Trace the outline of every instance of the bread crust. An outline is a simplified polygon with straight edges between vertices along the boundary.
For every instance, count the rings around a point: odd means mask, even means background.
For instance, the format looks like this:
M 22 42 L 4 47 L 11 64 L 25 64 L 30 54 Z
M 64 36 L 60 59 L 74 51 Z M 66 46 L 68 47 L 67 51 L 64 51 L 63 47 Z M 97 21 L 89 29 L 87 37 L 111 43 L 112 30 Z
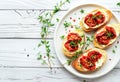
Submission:
M 97 33 L 102 31 L 106 28 L 104 28 L 105 26 L 99 29 L 95 32 L 94 37 L 93 43 L 95 47 L 102 49 L 105 49 L 110 47 L 110 45 L 112 45 L 116 40 L 120 33 L 120 24 L 110 24 L 106 26 L 108 26 L 113 27 L 116 33 L 116 38 L 114 38 L 114 41 L 106 45 L 99 44 L 97 41 L 96 37 Z
M 96 10 L 94 10 L 86 15 L 85 15 L 85 17 L 82 18 L 82 20 L 80 21 L 80 25 L 85 32 L 89 32 L 97 29 L 103 26 L 108 23 L 112 17 L 112 14 L 110 10 L 107 10 L 107 9 L 96 9 Z M 84 20 L 87 15 L 95 12 L 101 11 L 104 14 L 105 18 L 107 17 L 106 21 L 103 22 L 100 26 L 90 27 L 88 25 L 84 23 Z M 85 27 L 88 26 L 89 28 Z M 103 12 L 104 12 L 104 13 Z M 106 14 L 106 15 L 105 15 Z M 108 17 L 107 16 L 108 16 Z
M 69 58 L 70 58 L 76 55 L 76 52 L 82 51 L 80 50 L 82 49 L 84 45 L 80 46 L 79 44 L 78 48 L 79 49 L 73 52 L 68 51 L 64 46 L 64 45 L 67 40 L 67 36 L 66 36 L 62 44 L 62 48 L 64 55 L 68 57 Z M 74 30 L 69 33 L 76 33 L 80 35 L 78 36 L 83 36 L 84 34 L 84 37 L 80 37 L 82 38 L 82 42 L 84 42 L 85 41 L 85 35 L 83 30 L 81 29 L 76 29 L 78 30 Z
M 80 55 L 77 59 L 72 62 L 72 67 L 76 69 L 77 71 L 85 73 L 90 73 L 95 71 L 99 69 L 103 66 L 107 59 L 107 55 L 106 51 L 100 49 L 94 48 L 90 48 L 92 49 L 87 50 L 84 54 Z M 96 70 L 89 70 L 84 68 L 83 66 L 81 67 L 79 62 L 81 57 L 86 53 L 87 53 L 92 50 L 96 50 L 99 51 L 102 55 L 102 59 L 103 61 L 101 65 L 102 66 L 100 66 L 96 68 L 94 69 Z

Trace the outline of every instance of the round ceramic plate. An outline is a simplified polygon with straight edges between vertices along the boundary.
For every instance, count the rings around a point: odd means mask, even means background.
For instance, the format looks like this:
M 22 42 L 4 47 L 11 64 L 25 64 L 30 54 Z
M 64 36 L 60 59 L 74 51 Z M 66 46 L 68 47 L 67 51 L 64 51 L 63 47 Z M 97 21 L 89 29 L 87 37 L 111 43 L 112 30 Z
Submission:
M 70 72 L 75 75 L 79 77 L 86 78 L 96 78 L 102 76 L 106 74 L 114 68 L 119 61 L 120 57 L 120 53 L 119 48 L 120 50 L 120 45 L 119 40 L 120 42 L 120 37 L 118 37 L 118 38 L 114 44 L 113 44 L 107 49 L 106 50 L 108 54 L 108 58 L 105 64 L 98 70 L 94 72 L 87 74 L 76 71 L 71 65 L 67 65 L 66 63 L 68 59 L 69 58 L 65 57 L 62 51 L 62 45 L 63 39 L 62 41 L 60 37 L 63 35 L 67 35 L 66 34 L 69 30 L 69 28 L 65 29 L 64 25 L 66 20 L 68 22 L 70 23 L 70 24 L 79 26 L 80 19 L 87 13 L 90 12 L 95 9 L 107 9 L 99 5 L 93 4 L 85 4 L 83 5 L 82 5 L 75 7 L 66 13 L 64 17 L 63 17 L 58 25 L 58 26 L 55 31 L 54 38 L 54 44 L 56 53 L 58 57 L 58 58 L 65 68 Z M 119 23 L 119 22 L 115 16 L 114 17 L 114 13 L 113 16 L 109 23 L 109 24 L 116 23 L 116 24 Z M 92 42 L 91 44 L 88 48 L 88 49 L 94 47 Z M 86 33 L 86 36 L 89 36 L 94 33 Z M 84 13 L 83 11 L 84 9 Z

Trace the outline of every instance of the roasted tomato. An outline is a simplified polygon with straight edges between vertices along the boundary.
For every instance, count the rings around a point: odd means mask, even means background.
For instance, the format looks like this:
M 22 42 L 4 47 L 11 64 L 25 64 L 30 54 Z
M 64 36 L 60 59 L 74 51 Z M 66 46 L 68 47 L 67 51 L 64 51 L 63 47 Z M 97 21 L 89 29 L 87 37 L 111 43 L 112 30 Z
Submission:
M 106 31 L 103 31 L 97 34 L 96 37 L 97 40 L 99 44 L 107 45 L 110 41 L 110 40 L 115 38 L 116 36 L 115 30 L 111 27 L 106 26 L 106 28 L 105 26 Z
M 90 27 L 92 27 L 96 26 L 96 23 L 94 19 L 92 18 L 93 16 L 94 15 L 90 14 L 85 17 L 85 21 L 84 22 Z
M 90 60 L 87 56 L 82 56 L 84 57 L 80 58 L 80 64 L 85 68 L 89 70 L 94 70 L 96 66 L 95 67 L 95 63 Z
M 98 34 L 97 34 L 96 38 L 99 44 L 107 45 L 109 43 L 109 39 L 107 37 L 105 33 L 107 32 L 104 31 L 102 32 L 101 32 Z
M 114 39 L 116 37 L 116 33 L 114 29 L 112 28 L 114 27 L 110 27 L 106 26 L 106 32 L 107 30 L 106 35 L 106 36 L 111 39 Z
M 73 52 L 77 50 L 78 50 L 78 45 L 77 41 L 68 40 L 64 45 L 67 50 L 71 52 Z
M 100 59 L 102 56 L 103 55 L 96 51 L 92 51 L 88 53 L 88 58 L 93 62 L 99 61 L 97 60 Z
M 77 41 L 81 41 L 83 39 L 76 33 L 69 33 L 67 37 L 67 40 L 72 40 L 73 42 L 73 40 Z
M 96 17 L 94 19 L 96 20 L 97 24 L 100 24 L 104 22 L 105 18 L 105 17 L 100 11 L 98 12 L 94 15 Z
M 104 22 L 105 18 L 105 17 L 100 11 L 94 14 L 90 14 L 85 17 L 85 21 L 84 21 L 89 27 L 93 27 Z

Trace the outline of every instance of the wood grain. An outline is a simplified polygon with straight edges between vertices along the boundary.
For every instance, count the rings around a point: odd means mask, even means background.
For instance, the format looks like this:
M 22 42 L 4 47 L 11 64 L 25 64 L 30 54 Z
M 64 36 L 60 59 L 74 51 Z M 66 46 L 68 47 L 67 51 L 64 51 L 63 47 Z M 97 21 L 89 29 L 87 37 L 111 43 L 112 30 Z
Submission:
M 57 58 L 54 50 L 54 46 L 50 47 L 52 55 L 56 57 L 53 60 L 54 64 L 51 66 L 53 67 L 52 71 L 50 71 L 48 66 L 47 65 L 43 65 L 42 66 L 41 61 L 37 60 L 38 54 L 37 56 L 38 51 L 45 55 L 45 49 L 42 45 L 39 49 L 37 46 L 41 39 L 40 34 L 41 29 L 41 25 L 38 20 L 38 16 L 43 14 L 44 13 L 49 11 L 49 12 L 53 10 L 56 3 L 62 1 L 60 0 L 0 0 L 0 82 L 51 82 L 55 81 L 59 82 L 63 81 L 64 82 L 83 82 L 84 78 L 79 78 L 73 75 L 64 69 Z M 50 41 L 50 45 L 53 45 L 53 34 L 57 24 L 56 19 L 57 18 L 61 19 L 63 16 L 67 11 L 68 10 L 74 6 L 82 4 L 91 3 L 103 5 L 113 11 L 113 12 L 117 17 L 120 21 L 120 7 L 116 6 L 117 2 L 119 2 L 119 0 L 111 0 L 113 1 L 105 0 L 86 0 L 88 1 L 82 0 L 71 0 L 71 3 L 63 6 L 60 12 L 56 14 L 53 18 L 52 22 L 55 23 L 55 26 L 50 28 L 49 32 L 50 32 L 49 36 L 46 38 Z M 119 75 L 120 77 L 120 62 L 115 68 L 115 69 L 106 75 L 102 77 L 95 79 L 87 79 L 86 78 L 87 82 L 109 82 L 113 81 L 118 82 L 120 81 Z
M 84 78 L 79 78 L 73 75 L 67 71 L 63 68 L 53 68 L 52 71 L 47 68 L 0 68 L 0 72 L 2 76 L 0 76 L 0 81 L 3 82 L 47 82 L 51 81 L 51 82 L 55 81 L 59 82 L 63 81 L 64 82 L 68 81 L 71 82 L 75 81 L 78 82 L 83 82 Z M 111 72 L 104 76 L 96 79 L 84 79 L 88 82 L 100 82 L 104 81 L 106 82 L 110 82 L 116 80 L 114 81 L 119 82 L 120 80 L 119 75 L 120 77 L 120 72 L 119 74 L 120 69 L 115 69 L 111 71 Z M 113 78 L 110 78 L 111 77 Z

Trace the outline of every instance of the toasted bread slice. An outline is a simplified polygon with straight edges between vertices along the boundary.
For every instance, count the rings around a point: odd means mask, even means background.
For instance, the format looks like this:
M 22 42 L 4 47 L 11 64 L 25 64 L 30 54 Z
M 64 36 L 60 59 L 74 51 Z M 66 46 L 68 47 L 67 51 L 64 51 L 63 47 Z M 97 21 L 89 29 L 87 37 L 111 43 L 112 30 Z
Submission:
M 63 51 L 64 55 L 70 58 L 76 55 L 76 51 L 77 52 L 81 51 L 81 49 L 84 45 L 85 37 L 84 31 L 80 29 L 76 29 L 78 30 L 73 30 L 67 34 L 64 40 L 62 45 L 63 45 L 62 49 L 63 47 Z M 82 40 L 78 43 L 77 42 L 78 49 L 74 51 L 70 51 L 65 47 L 65 43 L 68 41 L 67 38 L 70 33 L 75 33 L 79 36 L 80 36 Z M 75 38 L 74 37 L 74 39 L 75 39 Z
M 100 27 L 105 25 L 105 24 L 109 22 L 112 16 L 112 15 L 111 11 L 110 11 L 106 9 L 98 9 L 94 10 L 88 13 L 84 16 L 80 22 L 80 26 L 82 27 L 84 31 L 89 32 L 96 29 L 100 28 Z M 88 17 L 90 18 L 88 19 L 87 17 L 87 19 L 85 18 L 89 15 L 93 15 Z M 85 21 L 88 21 L 88 24 L 85 23 Z M 97 13 L 98 13 L 99 11 L 100 15 L 96 14 Z M 102 21 L 99 20 L 104 20 Z M 98 19 L 98 20 L 97 21 L 97 19 Z M 92 22 L 91 23 L 91 21 L 92 21 Z M 90 26 L 91 25 L 93 26 Z
M 85 73 L 89 73 L 95 71 L 101 67 L 102 67 L 104 63 L 105 63 L 107 59 L 107 55 L 106 51 L 96 48 L 92 48 L 88 50 L 77 58 L 76 60 L 72 62 L 72 67 L 76 69 L 77 71 Z M 90 67 L 89 65 L 89 68 L 85 66 L 88 66 L 85 61 L 82 61 L 82 57 L 83 58 L 85 59 L 86 57 L 90 60 L 88 61 L 87 59 L 88 64 L 89 63 Z M 96 54 L 96 57 L 93 53 L 92 55 L 89 54 L 93 52 L 96 52 L 94 53 L 98 52 L 99 54 Z M 100 58 L 96 60 L 97 59 L 94 59 L 95 58 L 98 56 Z M 93 57 L 94 58 L 92 59 L 89 58 L 91 58 Z M 92 62 L 93 63 L 90 63 L 88 62 Z M 100 53 L 102 55 L 99 55 Z
M 120 24 L 111 24 L 107 25 L 97 30 L 95 34 L 94 33 L 94 38 L 93 42 L 94 46 L 98 48 L 103 49 L 107 48 L 109 46 L 114 43 L 119 35 L 120 31 Z M 97 35 L 103 32 L 103 31 L 106 32 L 106 30 L 107 32 L 106 27 L 110 27 L 114 29 L 115 32 L 114 32 L 116 36 L 113 38 L 109 39 L 109 41 L 108 45 L 107 42 L 106 44 L 99 42 L 98 38 L 97 40 Z M 109 35 L 105 35 L 109 38 L 110 36 L 110 34 Z M 112 36 L 114 34 L 112 33 L 111 33 Z M 102 36 L 99 37 L 102 38 Z M 100 39 L 103 40 L 104 41 L 104 39 Z M 105 40 L 106 41 L 107 41 L 107 39 Z

